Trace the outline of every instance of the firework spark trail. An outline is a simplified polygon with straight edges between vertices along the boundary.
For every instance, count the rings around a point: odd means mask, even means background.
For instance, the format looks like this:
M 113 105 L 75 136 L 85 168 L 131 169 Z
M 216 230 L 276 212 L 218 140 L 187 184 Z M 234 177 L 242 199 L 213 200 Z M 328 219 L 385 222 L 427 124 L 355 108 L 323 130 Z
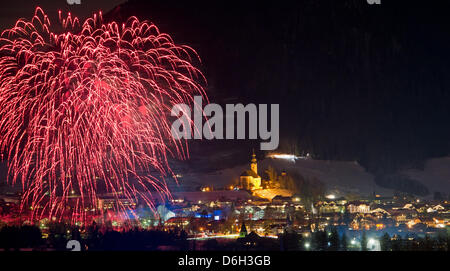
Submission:
M 37 8 L 32 21 L 18 20 L 13 28 L 5 30 L 0 38 L 0 151 L 6 155 L 11 183 L 21 182 L 24 192 L 21 208 L 31 204 L 33 218 L 38 219 L 45 215 L 61 217 L 65 214 L 72 191 L 80 196 L 71 214 L 84 218 L 83 209 L 97 207 L 97 192 L 100 184 L 106 186 L 106 190 L 118 197 L 130 199 L 140 198 L 154 208 L 149 192 L 156 189 L 164 198 L 171 197 L 164 178 L 173 174 L 168 165 L 168 157 L 184 158 L 188 155 L 186 142 L 174 140 L 170 133 L 170 120 L 167 116 L 173 105 L 181 103 L 192 104 L 194 95 L 206 96 L 202 85 L 206 80 L 200 71 L 192 65 L 191 56 L 198 57 L 195 51 L 189 47 L 176 45 L 169 35 L 161 33 L 155 25 L 131 17 L 125 24 L 103 23 L 101 12 L 81 23 L 69 14 L 65 19 L 59 14 L 64 30 L 60 33 L 52 33 L 49 19 L 41 9 Z M 151 171 L 159 172 L 153 175 L 143 174 Z M 119 202 L 117 208 L 125 208 Z

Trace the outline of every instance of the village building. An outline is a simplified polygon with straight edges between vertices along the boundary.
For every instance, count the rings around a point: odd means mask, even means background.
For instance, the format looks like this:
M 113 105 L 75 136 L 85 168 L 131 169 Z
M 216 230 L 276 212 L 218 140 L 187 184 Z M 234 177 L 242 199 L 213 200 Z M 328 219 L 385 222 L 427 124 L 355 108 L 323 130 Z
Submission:
M 261 178 L 258 174 L 257 166 L 257 162 L 255 153 L 253 153 L 252 156 L 250 167 L 251 168 L 243 172 L 240 176 L 239 182 L 240 186 L 242 189 L 251 191 L 254 190 L 262 189 L 261 182 Z

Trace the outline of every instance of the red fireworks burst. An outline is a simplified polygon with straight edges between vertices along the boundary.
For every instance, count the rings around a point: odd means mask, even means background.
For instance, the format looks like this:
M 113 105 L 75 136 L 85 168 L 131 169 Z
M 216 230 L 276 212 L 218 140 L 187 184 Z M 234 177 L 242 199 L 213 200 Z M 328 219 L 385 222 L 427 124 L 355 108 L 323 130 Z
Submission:
M 100 12 L 82 23 L 70 14 L 65 18 L 60 17 L 63 30 L 59 33 L 52 32 L 49 19 L 39 7 L 31 21 L 18 20 L 14 27 L 2 32 L 0 42 L 0 146 L 8 161 L 9 179 L 12 183 L 20 182 L 23 188 L 22 208 L 31 205 L 33 218 L 50 217 L 61 217 L 68 213 L 69 200 L 76 194 L 70 213 L 78 219 L 85 219 L 85 209 L 98 208 L 98 191 L 102 186 L 117 199 L 124 198 L 132 201 L 139 198 L 153 209 L 153 202 L 149 192 L 157 190 L 164 198 L 171 197 L 164 176 L 173 176 L 167 161 L 170 156 L 184 158 L 187 154 L 186 142 L 175 141 L 171 136 L 169 112 L 173 105 L 181 103 L 192 104 L 194 94 L 205 96 L 202 85 L 205 80 L 201 72 L 193 66 L 191 56 L 199 57 L 192 48 L 175 44 L 169 35 L 161 33 L 155 25 L 131 17 L 124 25 L 113 22 L 104 24 Z M 118 199 L 116 209 L 125 208 Z

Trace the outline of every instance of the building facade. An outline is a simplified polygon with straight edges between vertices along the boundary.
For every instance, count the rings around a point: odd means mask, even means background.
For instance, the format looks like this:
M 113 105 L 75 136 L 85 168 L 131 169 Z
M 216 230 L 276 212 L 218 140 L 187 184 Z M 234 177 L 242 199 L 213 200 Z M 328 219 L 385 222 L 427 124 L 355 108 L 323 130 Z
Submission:
M 240 182 L 240 186 L 242 189 L 251 191 L 254 190 L 261 189 L 261 178 L 258 174 L 257 169 L 257 163 L 256 156 L 253 152 L 250 167 L 251 168 L 247 170 L 242 173 L 239 180 Z

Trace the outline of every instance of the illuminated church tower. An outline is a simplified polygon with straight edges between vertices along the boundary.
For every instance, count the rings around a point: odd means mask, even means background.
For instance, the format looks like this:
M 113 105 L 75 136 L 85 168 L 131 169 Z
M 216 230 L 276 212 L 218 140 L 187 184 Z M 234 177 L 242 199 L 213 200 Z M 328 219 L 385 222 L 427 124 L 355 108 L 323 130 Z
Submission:
M 254 190 L 261 189 L 261 178 L 258 174 L 257 169 L 257 162 L 255 153 L 253 151 L 250 167 L 250 169 L 243 172 L 240 176 L 240 185 L 243 189 L 248 190 Z
M 253 152 L 251 162 L 251 170 L 257 174 L 258 174 L 257 165 L 256 155 L 255 154 L 253 150 Z

